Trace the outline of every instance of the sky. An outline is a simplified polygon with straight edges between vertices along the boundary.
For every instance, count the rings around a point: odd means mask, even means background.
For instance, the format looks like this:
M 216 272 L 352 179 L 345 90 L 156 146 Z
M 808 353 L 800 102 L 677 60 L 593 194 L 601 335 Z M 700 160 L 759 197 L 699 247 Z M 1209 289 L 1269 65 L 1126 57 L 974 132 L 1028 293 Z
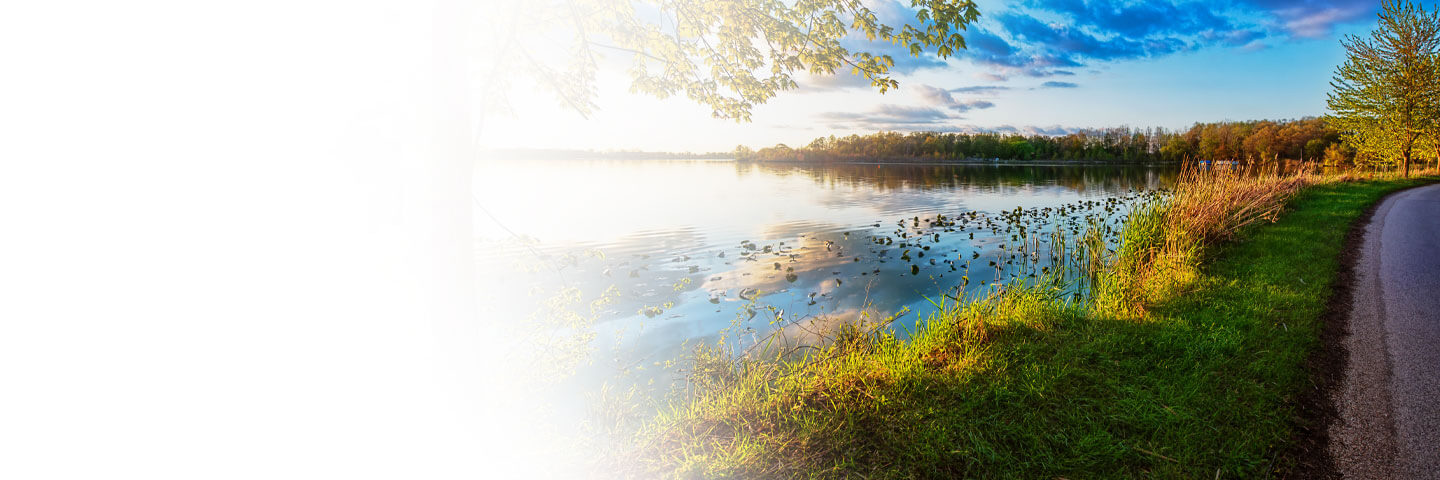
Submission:
M 1345 53 L 1339 41 L 1345 34 L 1364 35 L 1374 26 L 1378 3 L 1370 0 L 1133 0 L 1022 0 L 979 2 L 982 17 L 964 33 L 969 48 L 945 60 L 930 54 L 913 57 L 894 46 L 849 39 L 847 47 L 893 55 L 899 89 L 882 94 L 848 73 L 831 77 L 797 76 L 798 89 L 782 92 L 768 103 L 755 107 L 751 123 L 711 118 L 708 108 L 681 98 L 661 99 L 630 93 L 622 59 L 605 59 L 597 75 L 598 110 L 586 118 L 559 104 L 550 93 L 521 82 L 507 93 L 508 111 L 486 113 L 479 139 L 483 147 L 711 152 L 732 150 L 737 146 L 806 145 L 815 137 L 893 131 L 983 131 L 1062 134 L 1079 129 L 1122 126 L 1182 129 L 1196 122 L 1295 118 L 1323 115 L 1330 78 Z M 914 19 L 908 1 L 872 0 L 866 3 L 891 24 Z

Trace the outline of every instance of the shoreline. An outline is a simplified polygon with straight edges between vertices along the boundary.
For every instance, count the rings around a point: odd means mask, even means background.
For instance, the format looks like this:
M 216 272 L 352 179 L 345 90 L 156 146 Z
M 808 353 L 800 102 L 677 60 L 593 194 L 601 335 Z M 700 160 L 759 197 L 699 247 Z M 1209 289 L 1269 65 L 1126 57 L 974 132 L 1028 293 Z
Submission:
M 812 166 L 835 165 L 914 165 L 918 166 L 949 165 L 980 166 L 1178 166 L 1185 162 L 1133 162 L 1082 160 L 1006 160 L 996 161 L 972 159 L 959 159 L 955 160 L 939 159 L 883 160 L 845 160 L 839 161 L 817 160 L 779 161 L 747 160 L 734 159 L 735 163 L 770 165 L 795 165 Z
M 709 413 L 668 418 L 672 428 L 699 420 L 699 430 L 654 440 L 697 447 L 693 456 L 670 457 L 650 466 L 673 472 L 709 474 L 839 472 L 898 476 L 943 471 L 962 475 L 1101 476 L 1325 476 L 1332 464 L 1311 455 L 1324 446 L 1323 430 L 1316 430 L 1316 385 L 1327 381 L 1315 375 L 1316 365 L 1332 353 L 1327 317 L 1350 230 L 1386 193 L 1436 180 L 1331 180 L 1307 186 L 1283 203 L 1283 213 L 1269 222 L 1248 227 L 1195 260 L 1192 278 L 1176 288 L 1135 285 L 1155 294 L 1153 306 L 1130 314 L 1112 310 L 1088 310 L 1026 294 L 995 298 L 928 320 L 928 327 L 906 342 L 885 338 L 850 349 L 846 362 L 808 371 L 800 364 L 778 366 L 787 372 L 776 378 L 736 376 L 740 390 L 715 390 L 696 406 Z M 712 428 L 727 432 L 727 443 L 715 445 L 705 432 Z M 1088 447 L 1056 438 L 1085 438 Z

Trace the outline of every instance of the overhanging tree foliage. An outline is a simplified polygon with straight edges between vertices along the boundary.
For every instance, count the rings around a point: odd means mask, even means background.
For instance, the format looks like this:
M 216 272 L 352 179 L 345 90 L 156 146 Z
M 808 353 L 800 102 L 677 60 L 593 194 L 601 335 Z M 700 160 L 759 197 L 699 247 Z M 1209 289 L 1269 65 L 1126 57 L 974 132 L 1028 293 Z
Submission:
M 1350 35 L 1341 41 L 1347 52 L 1346 61 L 1337 70 L 1331 83 L 1333 90 L 1328 96 L 1327 104 L 1333 115 L 1330 120 L 1349 146 L 1357 151 L 1357 160 L 1363 158 L 1375 163 L 1398 163 L 1407 175 L 1417 140 L 1440 127 L 1440 61 L 1440 17 L 1412 4 L 1407 0 L 1384 0 L 1377 27 L 1368 39 Z
M 903 46 L 915 57 L 930 51 L 944 59 L 967 46 L 961 32 L 980 15 L 973 0 L 911 0 L 915 21 L 889 25 L 861 0 L 504 0 L 485 10 L 490 57 L 481 62 L 488 73 L 482 94 L 499 97 L 516 73 L 527 73 L 541 85 L 556 93 L 565 105 L 585 116 L 595 108 L 595 79 L 601 54 L 622 54 L 630 57 L 631 90 L 663 98 L 680 95 L 712 109 L 713 117 L 749 121 L 752 108 L 795 86 L 796 73 L 833 74 L 847 70 L 866 79 L 882 93 L 899 85 L 890 72 L 896 61 L 890 56 L 847 47 L 845 40 L 853 34 Z

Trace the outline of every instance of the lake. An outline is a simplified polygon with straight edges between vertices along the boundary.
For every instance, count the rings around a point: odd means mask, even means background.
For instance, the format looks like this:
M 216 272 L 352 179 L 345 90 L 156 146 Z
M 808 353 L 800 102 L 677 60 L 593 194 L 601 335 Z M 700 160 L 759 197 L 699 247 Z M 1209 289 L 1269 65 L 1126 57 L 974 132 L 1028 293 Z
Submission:
M 732 337 L 739 346 L 780 331 L 785 342 L 819 342 L 840 323 L 871 323 L 892 318 L 902 333 L 941 304 L 1010 282 L 1037 281 L 1062 268 L 1064 254 L 1049 247 L 1056 232 L 1075 238 L 1088 228 L 1117 229 L 1129 207 L 1172 181 L 1178 169 L 1169 166 L 884 164 L 786 165 L 694 160 L 483 161 L 477 168 L 475 217 L 481 305 L 488 317 L 507 322 L 531 321 L 531 334 L 544 338 L 577 338 L 591 347 L 581 371 L 596 378 L 674 358 L 684 344 Z

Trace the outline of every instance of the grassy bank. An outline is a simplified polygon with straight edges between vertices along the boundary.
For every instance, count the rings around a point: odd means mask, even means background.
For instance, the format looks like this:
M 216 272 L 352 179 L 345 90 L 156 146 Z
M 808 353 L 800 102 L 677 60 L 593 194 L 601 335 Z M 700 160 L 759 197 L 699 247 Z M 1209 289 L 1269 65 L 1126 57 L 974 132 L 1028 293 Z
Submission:
M 1319 345 L 1319 317 L 1327 300 L 1347 226 L 1383 194 L 1421 181 L 1329 181 L 1315 177 L 1221 178 L 1191 175 L 1172 198 L 1133 213 L 1123 234 L 1124 245 L 1113 256 L 1095 248 L 1094 294 L 1079 302 L 1045 288 L 1014 288 L 949 308 L 925 321 L 907 341 L 887 331 L 842 331 L 831 344 L 796 358 L 735 358 L 722 348 L 700 349 L 691 364 L 691 390 L 633 435 L 634 445 L 616 457 L 620 471 L 641 476 L 762 477 L 800 476 L 1093 478 L 1098 477 L 1254 477 L 1288 469 L 1289 460 L 1279 456 L 1291 443 L 1295 419 L 1294 394 L 1308 381 L 1304 360 Z

